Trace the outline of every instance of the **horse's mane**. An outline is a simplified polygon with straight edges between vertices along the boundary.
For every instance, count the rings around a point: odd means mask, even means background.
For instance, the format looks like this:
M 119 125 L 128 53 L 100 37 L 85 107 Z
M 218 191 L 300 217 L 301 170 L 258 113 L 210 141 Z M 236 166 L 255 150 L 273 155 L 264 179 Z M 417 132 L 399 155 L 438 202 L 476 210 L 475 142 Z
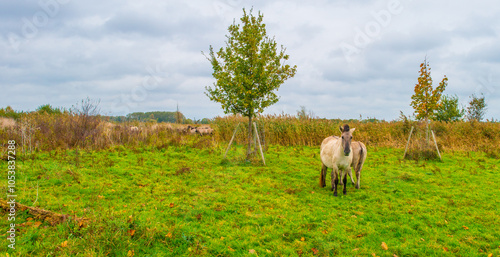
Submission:
M 343 130 L 343 132 L 348 132 L 350 129 L 349 125 L 347 124 L 345 124 Z

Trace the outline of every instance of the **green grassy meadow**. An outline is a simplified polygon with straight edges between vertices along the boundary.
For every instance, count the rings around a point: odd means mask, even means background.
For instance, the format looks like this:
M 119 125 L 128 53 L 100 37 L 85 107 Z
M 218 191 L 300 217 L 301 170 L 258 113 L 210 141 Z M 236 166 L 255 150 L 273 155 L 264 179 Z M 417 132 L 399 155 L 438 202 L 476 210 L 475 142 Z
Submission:
M 33 220 L 27 212 L 17 213 L 16 250 L 8 250 L 5 232 L 0 251 L 11 256 L 374 256 L 500 256 L 500 163 L 494 157 L 481 153 L 459 151 L 443 153 L 444 161 L 401 161 L 402 149 L 368 147 L 368 157 L 362 172 L 361 189 L 357 190 L 349 183 L 347 194 L 334 197 L 330 189 L 330 171 L 328 172 L 326 188 L 319 188 L 320 159 L 318 147 L 271 145 L 266 153 L 267 166 L 263 166 L 258 159 L 248 162 L 244 160 L 244 145 L 231 148 L 227 161 L 222 159 L 226 145 L 203 137 L 178 146 L 147 147 L 135 146 L 130 148 L 119 146 L 97 151 L 58 150 L 38 153 L 17 163 L 16 183 L 18 192 L 17 201 L 31 207 L 36 200 L 35 206 L 58 213 L 88 218 L 92 221 L 83 227 L 67 222 L 54 226 L 42 221 Z M 6 213 L 2 212 L 0 226 L 6 229 L 9 225 Z

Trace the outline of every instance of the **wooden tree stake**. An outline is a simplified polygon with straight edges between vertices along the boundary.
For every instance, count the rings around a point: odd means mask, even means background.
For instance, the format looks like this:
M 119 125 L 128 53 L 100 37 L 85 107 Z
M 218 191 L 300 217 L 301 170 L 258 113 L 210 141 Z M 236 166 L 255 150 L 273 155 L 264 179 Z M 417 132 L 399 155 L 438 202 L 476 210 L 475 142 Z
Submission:
M 432 135 L 435 145 L 438 155 L 441 161 L 442 161 L 442 158 L 439 151 L 437 143 L 435 137 L 434 132 L 431 130 Z
M 242 122 L 239 122 L 235 129 L 235 130 L 231 139 L 225 153 L 224 158 L 226 158 L 228 152 L 231 146 L 237 132 L 240 124 Z
M 412 125 L 408 140 L 406 145 L 405 150 L 403 157 L 404 160 L 405 157 L 407 152 L 411 137 L 414 127 Z
M 262 159 L 264 165 L 266 165 L 265 162 L 265 160 L 262 147 L 259 136 L 256 124 L 255 122 L 253 123 L 257 139 L 258 144 L 259 146 Z

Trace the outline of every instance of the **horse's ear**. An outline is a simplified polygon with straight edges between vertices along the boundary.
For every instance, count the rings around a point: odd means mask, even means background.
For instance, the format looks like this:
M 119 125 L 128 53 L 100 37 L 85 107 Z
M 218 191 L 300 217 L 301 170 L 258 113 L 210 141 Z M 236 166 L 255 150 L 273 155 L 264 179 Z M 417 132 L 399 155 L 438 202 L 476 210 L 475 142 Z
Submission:
M 355 128 L 351 128 L 350 131 L 351 133 L 354 132 Z
M 341 133 L 343 133 L 343 127 L 341 125 L 339 128 Z

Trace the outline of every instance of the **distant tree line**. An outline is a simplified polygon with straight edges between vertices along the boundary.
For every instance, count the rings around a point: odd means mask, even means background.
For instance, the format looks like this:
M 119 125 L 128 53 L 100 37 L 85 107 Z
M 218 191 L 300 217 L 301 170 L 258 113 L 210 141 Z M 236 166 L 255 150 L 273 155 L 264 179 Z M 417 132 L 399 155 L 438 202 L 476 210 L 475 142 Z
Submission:
M 182 121 L 186 119 L 184 115 L 181 113 L 175 112 L 171 112 L 156 111 L 152 112 L 137 112 L 131 113 L 126 116 L 128 120 L 136 120 L 146 122 L 151 121 L 162 122 L 175 123 L 177 122 L 182 123 Z
M 170 123 L 193 124 L 209 124 L 210 120 L 206 118 L 199 120 L 186 118 L 185 115 L 180 112 L 153 111 L 155 112 L 137 112 L 131 113 L 125 116 L 112 116 L 108 117 L 110 121 L 122 122 L 135 120 L 143 122 L 163 122 Z
M 163 111 L 145 112 L 136 112 L 128 114 L 125 116 L 105 116 L 99 115 L 100 111 L 96 109 L 92 116 L 99 116 L 106 120 L 118 122 L 135 121 L 133 120 L 144 122 L 163 122 L 172 123 L 195 124 L 210 124 L 210 119 L 206 118 L 199 120 L 186 118 L 181 112 L 167 112 Z M 88 103 L 90 99 L 82 102 L 82 106 L 75 106 L 69 110 L 62 108 L 53 107 L 49 104 L 41 105 L 34 112 L 52 115 L 71 114 L 69 113 L 80 114 L 81 110 L 85 111 L 86 105 L 83 103 Z M 0 108 L 0 117 L 4 117 L 18 120 L 25 112 L 21 111 L 15 111 L 10 105 L 4 108 Z M 98 108 L 99 103 L 92 102 L 91 107 Z

